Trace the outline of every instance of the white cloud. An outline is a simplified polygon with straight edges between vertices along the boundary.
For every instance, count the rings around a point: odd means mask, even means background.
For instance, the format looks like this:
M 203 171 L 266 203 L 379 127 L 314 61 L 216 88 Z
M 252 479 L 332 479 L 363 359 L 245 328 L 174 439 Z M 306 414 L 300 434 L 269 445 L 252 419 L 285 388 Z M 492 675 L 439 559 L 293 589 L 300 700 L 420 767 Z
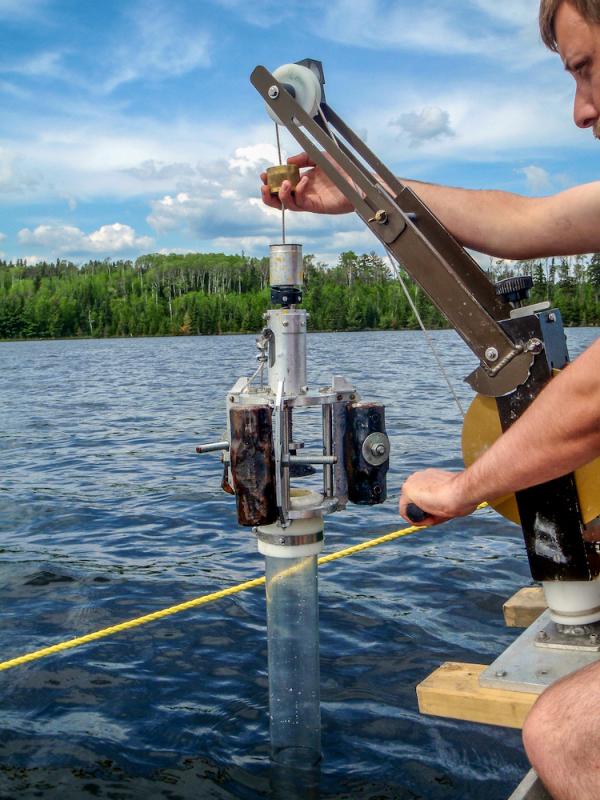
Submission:
M 539 7 L 539 0 L 503 0 L 501 3 L 496 0 L 471 0 L 471 4 L 480 10 L 486 13 L 491 18 L 508 24 L 512 27 L 516 26 L 531 27 L 537 28 L 537 19 Z
M 180 162 L 168 163 L 151 159 L 147 159 L 136 166 L 125 169 L 123 171 L 143 181 L 171 180 L 183 177 L 193 176 L 196 172 L 195 168 L 188 162 Z
M 27 255 L 22 257 L 25 262 L 27 266 L 34 266 L 39 263 L 50 260 L 44 256 L 36 255 Z
M 351 5 L 345 0 L 330 0 L 326 8 L 309 20 L 315 35 L 341 43 L 377 49 L 385 48 L 462 56 L 481 56 L 510 63 L 518 57 L 518 63 L 537 61 L 545 56 L 535 29 L 536 10 L 533 6 L 535 0 L 527 0 L 527 11 L 531 10 L 531 15 L 520 9 L 513 17 L 508 13 L 499 14 L 490 0 L 475 0 L 470 9 L 455 3 L 422 1 L 416 14 L 412 4 L 394 2 L 390 0 L 367 0 Z M 510 0 L 510 5 L 517 9 L 519 0 Z
M 36 77 L 49 78 L 66 77 L 67 74 L 64 69 L 62 64 L 63 54 L 58 51 L 44 51 L 20 60 L 12 60 L 0 65 L 0 72 L 14 74 L 27 77 Z
M 528 189 L 535 194 L 541 194 L 548 192 L 552 189 L 552 180 L 548 171 L 540 167 L 534 165 L 530 165 L 525 167 L 517 169 L 516 172 L 524 175 L 527 183 Z
M 97 230 L 87 234 L 77 227 L 68 225 L 39 225 L 33 230 L 25 228 L 18 232 L 18 241 L 23 245 L 40 247 L 56 255 L 68 255 L 72 256 L 100 254 L 110 256 L 148 249 L 153 245 L 153 238 L 146 236 L 137 237 L 135 230 L 129 226 L 119 223 L 104 225 Z
M 262 251 L 266 254 L 268 253 L 269 245 L 273 242 L 272 238 L 265 236 L 242 236 L 240 237 L 218 237 L 211 242 L 216 250 L 222 250 L 225 252 L 238 252 L 243 251 L 249 253 L 254 253 Z
M 0 19 L 13 20 L 17 20 L 39 15 L 44 7 L 47 5 L 46 0 L 0 0 Z
M 6 239 L 7 238 L 6 234 L 0 232 L 0 241 L 2 241 Z
M 450 123 L 450 115 L 447 111 L 437 106 L 426 106 L 419 111 L 405 112 L 389 123 L 393 126 L 397 126 L 408 136 L 411 145 L 416 146 L 427 140 L 433 140 L 442 137 L 455 135 Z
M 211 41 L 208 34 L 194 26 L 189 26 L 185 20 L 177 18 L 173 9 L 161 2 L 155 1 L 140 3 L 137 8 L 129 13 L 127 33 L 115 48 L 110 58 L 103 60 L 112 67 L 102 85 L 103 91 L 110 92 L 123 84 L 141 79 L 153 80 L 177 77 L 210 64 Z
M 40 182 L 41 177 L 35 169 L 31 169 L 25 166 L 24 160 L 21 156 L 0 146 L 0 193 L 14 193 L 19 194 L 37 188 Z
M 511 162 L 509 173 L 513 173 L 515 157 L 522 164 L 524 160 L 545 155 L 549 158 L 560 148 L 578 148 L 580 153 L 598 146 L 587 131 L 579 131 L 573 125 L 571 117 L 571 95 L 570 86 L 558 64 L 555 69 L 549 71 L 549 75 L 538 75 L 534 81 L 516 91 L 514 85 L 481 79 L 469 79 L 447 89 L 444 84 L 411 86 L 406 84 L 383 84 L 381 90 L 386 96 L 388 113 L 382 111 L 380 98 L 367 99 L 352 121 L 354 128 L 368 124 L 372 149 L 399 174 L 436 181 L 436 169 L 445 170 L 450 162 Z M 402 149 L 398 147 L 398 119 L 409 109 L 421 109 L 423 94 L 428 97 L 429 105 L 447 111 L 453 136 L 438 136 L 432 139 L 422 138 L 418 148 Z M 414 122 L 417 130 L 422 119 L 408 117 L 408 122 Z
M 234 153 L 234 157 L 229 159 L 228 166 L 231 171 L 237 171 L 244 176 L 250 173 L 257 175 L 259 171 L 263 170 L 270 165 L 276 164 L 278 159 L 278 154 L 275 146 L 270 144 L 259 143 L 253 145 L 237 148 Z

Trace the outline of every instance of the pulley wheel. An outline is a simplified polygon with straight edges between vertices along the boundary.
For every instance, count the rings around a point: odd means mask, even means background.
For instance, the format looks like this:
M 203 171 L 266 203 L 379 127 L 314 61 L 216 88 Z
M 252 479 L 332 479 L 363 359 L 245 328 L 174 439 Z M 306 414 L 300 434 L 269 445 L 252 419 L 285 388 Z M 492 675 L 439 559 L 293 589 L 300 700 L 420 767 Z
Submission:
M 296 101 L 309 116 L 315 118 L 322 98 L 321 86 L 318 78 L 308 67 L 292 63 L 283 65 L 273 71 L 273 76 L 279 83 L 293 87 Z M 274 111 L 267 104 L 266 108 L 269 115 L 276 123 L 282 125 L 281 121 Z

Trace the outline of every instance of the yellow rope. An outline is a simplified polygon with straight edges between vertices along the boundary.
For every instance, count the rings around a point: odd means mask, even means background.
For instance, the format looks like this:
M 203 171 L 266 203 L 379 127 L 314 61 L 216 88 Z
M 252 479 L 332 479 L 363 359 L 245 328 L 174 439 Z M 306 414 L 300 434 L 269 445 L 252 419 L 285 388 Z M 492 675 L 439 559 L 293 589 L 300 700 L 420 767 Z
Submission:
M 86 644 L 148 623 L 222 599 L 265 584 L 265 577 L 263 576 L 218 591 L 203 595 L 185 602 L 78 637 L 64 641 L 0 663 L 0 671 L 2 671 Z M 427 527 L 414 525 L 335 552 L 318 559 L 318 564 L 323 565 L 351 555 L 411 534 Z M 486 507 L 485 503 L 478 508 Z

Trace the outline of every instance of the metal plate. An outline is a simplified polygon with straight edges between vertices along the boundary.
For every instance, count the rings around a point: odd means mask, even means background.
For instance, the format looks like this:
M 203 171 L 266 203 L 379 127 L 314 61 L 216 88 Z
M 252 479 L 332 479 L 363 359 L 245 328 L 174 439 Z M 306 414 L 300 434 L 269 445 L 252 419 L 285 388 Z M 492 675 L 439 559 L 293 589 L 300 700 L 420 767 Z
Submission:
M 465 416 L 462 434 L 462 451 L 465 464 L 468 467 L 491 446 L 502 433 L 500 419 L 495 399 L 481 395 L 476 395 Z M 600 515 L 600 457 L 575 471 L 575 479 L 582 516 L 585 525 Z M 499 513 L 516 524 L 521 524 L 515 496 L 510 495 L 490 502 L 491 506 Z
M 530 352 L 523 352 L 513 356 L 494 376 L 489 374 L 480 366 L 464 379 L 478 393 L 491 397 L 499 397 L 511 393 L 516 387 L 525 383 L 529 377 L 534 357 Z
M 499 656 L 480 676 L 480 683 L 482 687 L 503 689 L 541 694 L 547 687 L 564 676 L 599 660 L 599 654 L 578 650 L 572 650 L 541 648 L 536 645 L 536 636 L 551 623 L 550 611 L 546 611 Z

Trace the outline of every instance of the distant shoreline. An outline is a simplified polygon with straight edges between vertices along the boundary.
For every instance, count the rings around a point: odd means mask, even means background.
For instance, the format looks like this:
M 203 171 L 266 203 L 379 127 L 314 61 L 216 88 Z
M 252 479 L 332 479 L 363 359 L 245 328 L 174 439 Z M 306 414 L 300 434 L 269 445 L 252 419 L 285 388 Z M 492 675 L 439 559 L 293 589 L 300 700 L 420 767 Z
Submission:
M 97 341 L 143 339 L 184 339 L 257 335 L 259 330 L 253 331 L 238 331 L 201 334 L 162 334 L 98 336 L 47 337 L 0 338 L 0 344 L 18 342 L 18 343 L 33 342 L 64 341 Z M 358 329 L 322 330 L 309 330 L 308 334 L 372 333 L 420 332 L 421 328 L 409 327 L 391 329 L 367 328 Z M 600 329 L 600 325 L 564 325 L 565 329 Z M 449 326 L 445 327 L 426 328 L 428 332 L 455 330 Z

